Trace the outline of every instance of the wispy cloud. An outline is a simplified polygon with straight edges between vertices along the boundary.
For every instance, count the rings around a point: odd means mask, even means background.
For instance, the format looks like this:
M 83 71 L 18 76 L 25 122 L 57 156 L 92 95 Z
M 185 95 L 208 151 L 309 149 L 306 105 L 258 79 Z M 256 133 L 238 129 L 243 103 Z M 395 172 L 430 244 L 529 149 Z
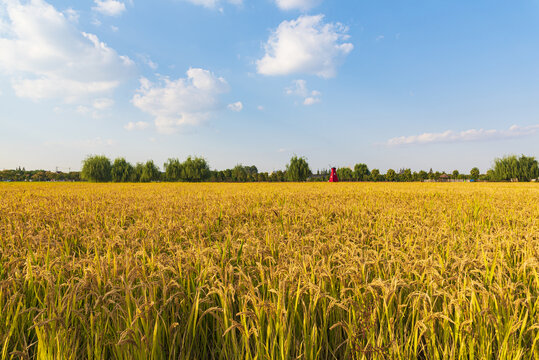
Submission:
M 239 6 L 243 4 L 243 0 L 186 0 L 189 2 L 196 5 L 200 5 L 209 9 L 217 9 L 222 12 L 223 11 L 222 4 L 226 2 L 227 3 L 229 3 L 233 5 Z
M 306 81 L 301 79 L 297 80 L 294 80 L 291 87 L 286 88 L 286 95 L 293 95 L 298 96 L 303 98 L 303 105 L 309 106 L 317 103 L 321 101 L 321 96 L 322 94 L 318 91 L 314 90 L 312 91 L 308 90 Z
M 320 0 L 276 0 L 276 3 L 279 8 L 283 10 L 301 10 L 306 11 L 318 5 L 322 1 Z
M 237 101 L 239 102 L 232 103 L 227 106 L 228 109 L 235 112 L 241 112 L 243 108 L 243 105 L 241 101 Z
M 139 121 L 137 122 L 128 122 L 124 127 L 125 129 L 129 131 L 138 130 L 143 130 L 149 127 L 151 125 L 148 123 L 143 121 Z
M 458 131 L 449 130 L 439 133 L 425 133 L 418 135 L 396 137 L 388 140 L 385 144 L 389 146 L 396 146 L 422 144 L 441 143 L 467 142 L 491 140 L 509 139 L 532 135 L 539 132 L 539 124 L 523 127 L 516 125 L 511 126 L 508 130 L 500 130 L 492 129 L 488 130 L 482 129 L 471 129 L 458 132 Z

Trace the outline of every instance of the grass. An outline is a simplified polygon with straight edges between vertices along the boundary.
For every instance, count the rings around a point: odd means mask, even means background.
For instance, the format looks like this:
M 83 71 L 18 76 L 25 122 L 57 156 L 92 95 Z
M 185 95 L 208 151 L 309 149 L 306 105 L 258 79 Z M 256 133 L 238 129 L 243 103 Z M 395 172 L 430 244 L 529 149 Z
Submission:
M 535 184 L 146 184 L 19 184 L 0 184 L 0 359 L 473 359 L 534 359 L 539 357 L 539 187 Z

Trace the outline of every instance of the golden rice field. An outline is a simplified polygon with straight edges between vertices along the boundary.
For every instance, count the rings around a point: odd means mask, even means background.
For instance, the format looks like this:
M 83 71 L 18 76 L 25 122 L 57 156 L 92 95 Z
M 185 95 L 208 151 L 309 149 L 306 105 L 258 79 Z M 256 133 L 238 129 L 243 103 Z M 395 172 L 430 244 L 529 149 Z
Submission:
M 324 184 L 20 184 L 0 184 L 0 359 L 28 359 L 534 359 L 539 357 L 539 188 L 538 184 L 419 184 L 352 183 Z

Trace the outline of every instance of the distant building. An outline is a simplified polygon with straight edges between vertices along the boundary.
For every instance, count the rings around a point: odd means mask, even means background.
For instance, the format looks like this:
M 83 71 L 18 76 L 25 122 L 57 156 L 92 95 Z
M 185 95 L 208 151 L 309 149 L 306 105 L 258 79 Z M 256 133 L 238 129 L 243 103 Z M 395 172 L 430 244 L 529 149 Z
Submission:
M 444 174 L 440 175 L 440 176 L 438 180 L 440 182 L 449 182 L 450 178 L 449 175 L 445 174 Z

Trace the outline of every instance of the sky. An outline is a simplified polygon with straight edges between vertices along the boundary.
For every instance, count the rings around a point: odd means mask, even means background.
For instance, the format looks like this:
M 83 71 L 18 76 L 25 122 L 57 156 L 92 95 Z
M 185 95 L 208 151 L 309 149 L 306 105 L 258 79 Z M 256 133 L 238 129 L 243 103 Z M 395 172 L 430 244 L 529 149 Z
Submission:
M 168 158 L 184 159 L 189 155 L 205 157 L 212 169 L 231 168 L 238 164 L 257 166 L 260 171 L 283 170 L 292 155 L 306 156 L 312 170 L 352 166 L 361 162 L 385 172 L 388 168 L 469 172 L 476 165 L 484 173 L 497 157 L 515 153 L 539 157 L 539 0 L 459 0 L 144 0 L 30 1 L 0 0 L 0 170 L 19 167 L 66 171 L 80 169 L 82 160 L 91 154 L 103 154 L 112 159 L 122 157 L 133 163 L 152 159 L 161 167 Z

